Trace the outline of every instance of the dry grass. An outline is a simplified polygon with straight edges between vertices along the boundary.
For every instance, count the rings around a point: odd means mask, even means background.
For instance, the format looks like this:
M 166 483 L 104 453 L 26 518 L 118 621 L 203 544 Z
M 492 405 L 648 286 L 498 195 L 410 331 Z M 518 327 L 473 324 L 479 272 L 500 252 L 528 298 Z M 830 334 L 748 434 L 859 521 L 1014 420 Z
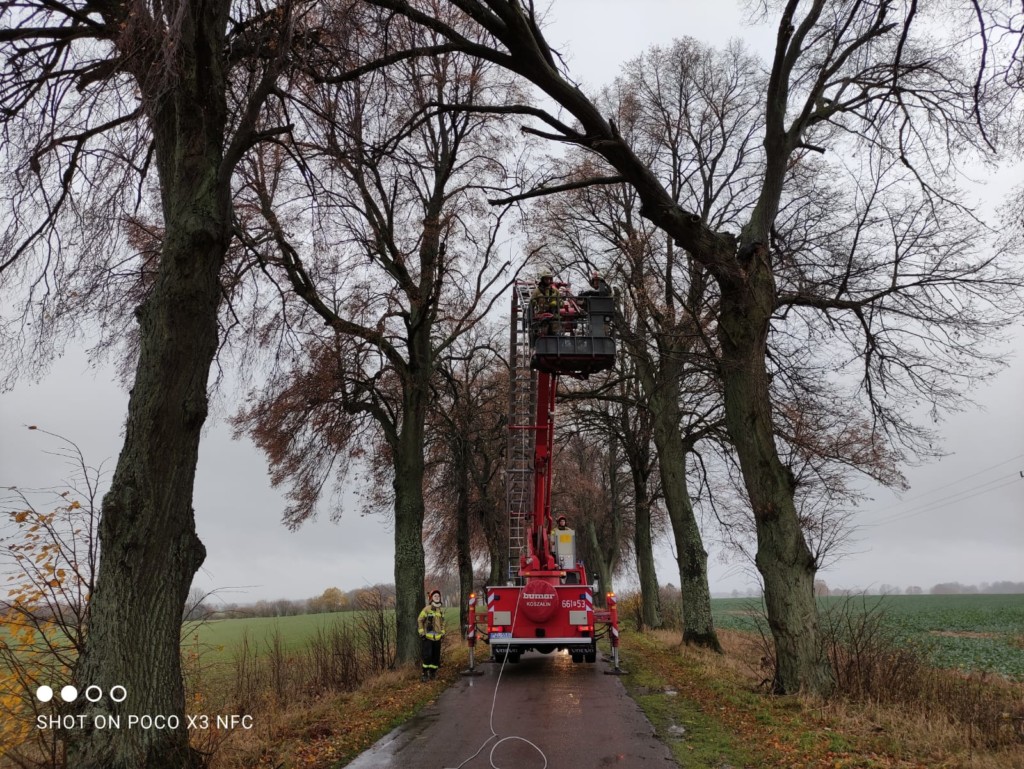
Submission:
M 730 706 L 751 709 L 768 708 L 755 719 L 768 722 L 784 709 L 789 717 L 795 710 L 806 717 L 808 731 L 824 729 L 833 735 L 830 744 L 843 746 L 846 753 L 872 757 L 873 765 L 885 765 L 882 756 L 894 765 L 972 769 L 1024 769 L 1024 684 L 989 675 L 970 675 L 928 667 L 923 662 L 902 660 L 895 669 L 888 659 L 877 660 L 869 673 L 858 679 L 857 689 L 825 701 L 809 697 L 774 697 L 766 693 L 764 683 L 771 678 L 770 660 L 766 660 L 761 639 L 754 635 L 730 631 L 719 631 L 724 655 L 681 646 L 678 632 L 656 631 L 648 636 L 667 651 L 675 650 L 700 672 L 700 685 L 711 691 L 709 695 L 729 700 Z M 728 695 L 731 687 L 752 696 L 739 698 Z
M 867 629 L 851 648 L 835 646 L 831 660 L 847 692 L 825 702 L 811 697 L 773 697 L 765 689 L 773 673 L 761 639 L 755 635 L 725 630 L 718 632 L 724 655 L 680 645 L 679 631 L 657 631 L 627 640 L 638 666 L 642 658 L 648 673 L 661 677 L 694 703 L 736 740 L 736 766 L 794 767 L 825 769 L 1024 769 L 1024 685 L 992 676 L 968 675 L 928 667 L 908 649 L 887 647 L 884 639 Z M 235 733 L 212 744 L 211 769 L 273 769 L 281 765 L 327 769 L 350 759 L 438 695 L 466 663 L 466 647 L 449 638 L 441 679 L 421 686 L 415 668 L 380 672 L 361 681 L 352 692 L 310 686 L 309 661 L 278 659 L 289 671 L 254 675 L 261 684 L 254 730 Z M 293 689 L 278 690 L 281 679 L 293 682 Z
M 280 630 L 257 642 L 245 635 L 224 660 L 210 646 L 192 645 L 183 650 L 187 711 L 194 721 L 188 733 L 193 746 L 206 757 L 208 769 L 275 769 L 297 767 L 328 769 L 352 758 L 437 696 L 467 664 L 467 653 L 453 633 L 446 641 L 441 674 L 436 681 L 420 683 L 418 665 L 395 668 L 395 640 L 393 614 L 383 602 L 364 607 L 360 621 L 320 628 L 301 646 L 290 645 Z M 0 768 L 61 769 L 64 763 L 46 759 L 37 740 L 21 744 L 17 757 L 9 749 L 15 746 L 0 744 Z M 251 718 L 247 725 L 236 723 L 218 727 L 217 715 Z
M 209 769 L 272 769 L 301 766 L 311 769 L 327 769 L 352 758 L 437 696 L 458 675 L 457 671 L 467 664 L 466 650 L 455 642 L 446 642 L 440 678 L 426 684 L 419 682 L 419 667 L 411 666 L 362 674 L 354 687 L 345 689 L 310 685 L 311 666 L 315 667 L 311 653 L 279 657 L 270 654 L 264 665 L 283 665 L 283 671 L 264 670 L 250 677 L 262 685 L 248 692 L 252 707 L 253 729 L 234 729 L 229 733 L 193 732 L 193 745 L 208 755 Z M 358 664 L 368 668 L 373 659 L 360 650 Z M 216 696 L 206 698 L 206 708 L 217 709 Z M 275 681 L 287 682 L 282 690 Z
M 625 668 L 635 665 L 634 681 L 644 676 L 676 689 L 680 696 L 660 701 L 689 702 L 690 709 L 671 716 L 709 720 L 719 736 L 705 747 L 713 762 L 700 765 L 829 769 L 1024 769 L 1024 685 L 993 677 L 932 669 L 903 650 L 862 643 L 854 651 L 833 652 L 833 662 L 846 681 L 847 693 L 826 701 L 808 697 L 772 697 L 764 683 L 771 680 L 771 663 L 758 636 L 724 629 L 718 633 L 724 655 L 680 645 L 680 631 L 624 634 Z M 209 756 L 209 769 L 277 769 L 284 766 L 329 769 L 346 762 L 439 695 L 466 664 L 467 650 L 455 637 L 447 639 L 440 679 L 421 685 L 415 667 L 368 672 L 380 655 L 366 654 L 364 645 L 350 643 L 351 638 L 322 636 L 300 651 L 288 653 L 272 641 L 259 654 L 243 645 L 229 677 L 190 681 L 191 713 L 245 713 L 253 717 L 253 729 L 193 730 L 193 744 Z M 682 751 L 703 747 L 683 743 Z

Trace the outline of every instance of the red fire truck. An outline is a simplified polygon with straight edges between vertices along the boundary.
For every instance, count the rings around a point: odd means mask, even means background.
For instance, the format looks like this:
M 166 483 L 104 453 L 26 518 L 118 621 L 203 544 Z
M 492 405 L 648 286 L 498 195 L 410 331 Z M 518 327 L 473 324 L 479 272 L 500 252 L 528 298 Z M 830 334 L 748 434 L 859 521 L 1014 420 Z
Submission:
M 595 609 L 594 594 L 598 586 L 589 583 L 587 571 L 576 550 L 575 531 L 552 520 L 551 491 L 557 382 L 560 375 L 582 378 L 614 366 L 615 344 L 610 332 L 614 305 L 612 296 L 572 296 L 564 284 L 554 284 L 561 294 L 558 314 L 534 312 L 529 299 L 535 284 L 523 281 L 514 286 L 511 317 L 511 372 L 506 498 L 509 527 L 509 572 L 506 585 L 486 586 L 486 638 L 493 658 L 517 663 L 523 651 L 534 650 L 543 653 L 566 649 L 574 662 L 596 662 L 597 638 L 611 634 L 614 660 L 617 669 L 618 626 L 613 594 L 608 595 L 609 609 Z M 477 618 L 475 595 L 471 600 L 469 630 L 471 647 L 475 643 Z

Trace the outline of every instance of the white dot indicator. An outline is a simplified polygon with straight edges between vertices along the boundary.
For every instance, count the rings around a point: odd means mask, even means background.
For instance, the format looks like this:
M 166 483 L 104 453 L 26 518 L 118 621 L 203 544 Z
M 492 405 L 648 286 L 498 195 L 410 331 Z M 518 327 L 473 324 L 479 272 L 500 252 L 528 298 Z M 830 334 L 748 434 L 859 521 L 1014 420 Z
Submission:
M 53 696 L 53 691 L 51 687 L 45 685 L 38 687 L 36 693 L 37 699 L 42 702 L 49 702 Z
M 61 697 L 64 702 L 72 702 L 78 697 L 78 690 L 73 685 L 67 685 L 62 688 L 61 693 Z

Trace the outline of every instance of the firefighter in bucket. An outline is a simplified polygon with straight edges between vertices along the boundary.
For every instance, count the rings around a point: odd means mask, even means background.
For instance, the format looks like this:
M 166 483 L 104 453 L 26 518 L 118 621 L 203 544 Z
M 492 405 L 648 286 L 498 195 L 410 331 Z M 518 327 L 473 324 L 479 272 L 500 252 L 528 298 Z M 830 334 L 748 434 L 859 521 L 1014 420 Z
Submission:
M 427 604 L 418 616 L 418 632 L 421 639 L 422 649 L 422 681 L 435 678 L 440 665 L 442 639 L 445 634 L 445 621 L 442 609 L 441 591 L 435 589 L 430 592 Z
M 532 324 L 531 333 L 531 345 L 539 336 L 558 335 L 562 330 L 561 318 L 562 298 L 560 291 L 553 283 L 553 273 L 549 268 L 540 272 L 538 284 L 530 297 L 530 303 Z

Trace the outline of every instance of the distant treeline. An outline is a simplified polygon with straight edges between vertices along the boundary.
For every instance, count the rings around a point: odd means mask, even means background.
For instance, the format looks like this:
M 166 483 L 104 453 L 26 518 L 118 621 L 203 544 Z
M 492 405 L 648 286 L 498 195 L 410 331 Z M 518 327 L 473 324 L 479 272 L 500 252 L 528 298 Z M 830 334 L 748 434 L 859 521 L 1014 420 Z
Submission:
M 885 584 L 865 589 L 857 588 L 830 588 L 823 580 L 815 580 L 815 593 L 820 596 L 840 596 L 866 594 L 873 595 L 921 595 L 925 594 L 940 595 L 967 594 L 1024 594 L 1024 582 L 1000 581 L 991 583 L 983 582 L 980 586 L 971 584 L 962 584 L 958 582 L 940 583 L 927 589 L 914 585 L 904 588 L 900 586 Z
M 336 587 L 327 588 L 320 596 L 303 599 L 290 599 L 260 600 L 250 604 L 219 601 L 216 593 L 206 593 L 193 589 L 185 608 L 184 620 L 221 619 L 240 617 L 277 617 L 336 612 L 354 611 L 379 605 L 394 606 L 396 591 L 394 583 L 375 585 L 344 591 Z M 459 588 L 456 576 L 441 576 L 430 574 L 427 579 L 427 586 L 424 591 L 424 601 L 427 590 L 440 589 L 446 606 L 457 605 L 459 598 Z M 486 575 L 482 572 L 476 575 L 476 584 L 485 585 Z
M 211 619 L 223 619 L 243 617 L 279 617 L 360 610 L 370 602 L 382 601 L 386 605 L 394 605 L 395 589 L 394 584 L 379 584 L 369 587 L 343 591 L 335 587 L 329 588 L 318 596 L 305 599 L 290 599 L 260 600 L 250 604 L 231 602 L 218 602 L 209 596 L 197 601 L 192 601 L 186 608 L 186 620 Z
M 928 593 L 935 594 L 1024 594 L 1024 582 L 1001 581 L 993 583 L 983 583 L 979 586 L 971 585 L 964 585 L 957 582 L 936 584 L 931 588 Z

